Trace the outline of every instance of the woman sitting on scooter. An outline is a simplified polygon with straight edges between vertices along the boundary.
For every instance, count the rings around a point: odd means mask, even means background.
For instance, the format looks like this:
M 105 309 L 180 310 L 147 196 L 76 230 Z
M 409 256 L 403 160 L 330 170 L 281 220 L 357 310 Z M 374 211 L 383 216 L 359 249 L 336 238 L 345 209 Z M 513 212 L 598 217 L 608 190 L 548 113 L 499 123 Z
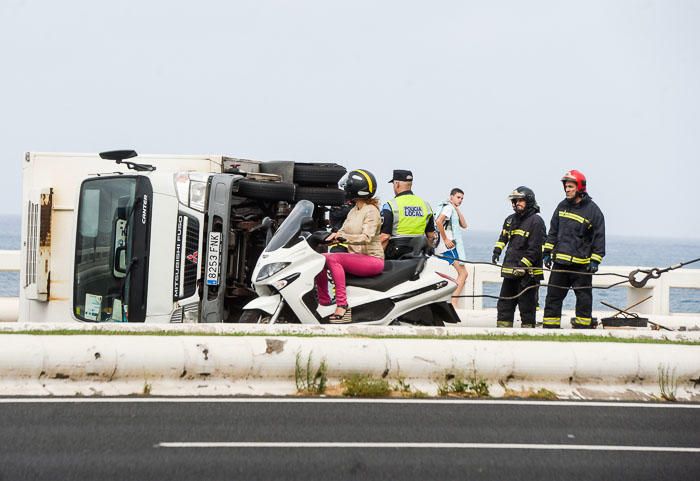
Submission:
M 369 171 L 357 169 L 349 173 L 343 187 L 349 199 L 355 200 L 355 205 L 349 212 L 345 221 L 339 231 L 331 234 L 326 238 L 326 242 L 341 238 L 348 248 L 348 253 L 325 253 L 326 262 L 325 267 L 316 277 L 319 304 L 330 305 L 331 301 L 328 291 L 327 270 L 330 270 L 331 276 L 335 284 L 336 310 L 328 319 L 334 323 L 344 323 L 351 322 L 351 311 L 347 303 L 345 276 L 346 272 L 358 277 L 369 277 L 379 275 L 384 269 L 384 252 L 380 241 L 381 219 L 378 199 L 373 197 L 377 189 L 376 179 Z

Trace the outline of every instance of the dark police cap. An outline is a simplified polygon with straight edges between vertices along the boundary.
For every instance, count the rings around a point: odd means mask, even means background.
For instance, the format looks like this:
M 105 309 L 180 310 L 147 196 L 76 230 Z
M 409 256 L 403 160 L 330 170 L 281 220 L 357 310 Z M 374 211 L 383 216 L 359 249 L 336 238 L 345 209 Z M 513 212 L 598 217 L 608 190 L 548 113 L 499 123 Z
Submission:
M 394 181 L 405 181 L 412 182 L 413 180 L 413 176 L 411 171 L 407 170 L 393 170 L 393 176 L 391 180 L 388 182 L 390 183 Z

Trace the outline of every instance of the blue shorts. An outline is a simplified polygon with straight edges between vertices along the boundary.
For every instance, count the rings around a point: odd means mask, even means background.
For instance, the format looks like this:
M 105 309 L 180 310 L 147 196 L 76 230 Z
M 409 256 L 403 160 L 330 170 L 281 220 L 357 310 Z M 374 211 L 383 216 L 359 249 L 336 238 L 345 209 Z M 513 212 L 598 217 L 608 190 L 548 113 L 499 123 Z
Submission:
M 458 258 L 459 260 L 459 255 L 457 249 L 453 248 L 442 253 L 441 255 L 445 261 L 446 260 L 451 266 Z M 458 263 L 461 265 L 464 263 L 460 262 Z

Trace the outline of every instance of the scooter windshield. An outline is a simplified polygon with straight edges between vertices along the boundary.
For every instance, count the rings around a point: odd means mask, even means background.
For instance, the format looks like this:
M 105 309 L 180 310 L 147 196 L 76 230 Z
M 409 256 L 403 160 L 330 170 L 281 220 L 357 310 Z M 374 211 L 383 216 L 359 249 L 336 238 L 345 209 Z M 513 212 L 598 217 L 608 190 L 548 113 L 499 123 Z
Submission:
M 295 206 L 289 215 L 284 221 L 271 239 L 264 251 L 270 252 L 286 246 L 292 241 L 296 241 L 301 232 L 302 227 L 304 223 L 312 218 L 314 208 L 314 204 L 307 200 L 301 200 Z

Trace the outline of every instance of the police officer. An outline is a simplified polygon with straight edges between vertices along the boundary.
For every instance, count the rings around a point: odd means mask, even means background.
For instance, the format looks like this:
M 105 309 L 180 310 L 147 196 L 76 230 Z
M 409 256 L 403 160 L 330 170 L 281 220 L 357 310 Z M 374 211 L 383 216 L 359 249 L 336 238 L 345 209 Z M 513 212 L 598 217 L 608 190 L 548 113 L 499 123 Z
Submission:
M 560 328 L 562 304 L 569 287 L 574 287 L 576 298 L 576 316 L 572 324 L 572 328 L 592 328 L 592 274 L 596 272 L 605 254 L 605 224 L 602 212 L 587 193 L 586 178 L 579 170 L 569 170 L 562 178 L 566 198 L 558 205 L 553 214 L 548 235 L 544 245 L 544 263 L 547 268 L 553 267 L 547 292 L 543 322 L 543 328 Z M 574 272 L 555 272 L 558 270 L 565 270 Z
M 408 170 L 394 170 L 392 180 L 395 198 L 385 203 L 382 208 L 381 242 L 385 249 L 385 259 L 397 259 L 412 252 L 411 241 L 417 237 L 427 236 L 429 243 L 433 245 L 436 237 L 432 211 L 429 204 L 412 192 L 413 174 Z
M 542 258 L 542 248 L 546 234 L 545 223 L 539 215 L 540 209 L 536 201 L 534 192 L 526 186 L 519 186 L 508 197 L 515 212 L 505 219 L 499 238 L 494 248 L 492 260 L 494 264 L 498 263 L 502 250 L 507 247 L 501 270 L 503 280 L 497 307 L 497 327 L 513 327 L 515 307 L 519 306 L 522 327 L 535 328 L 538 291 L 539 282 L 543 279 Z M 516 299 L 501 299 L 505 297 L 511 297 L 521 294 Z

